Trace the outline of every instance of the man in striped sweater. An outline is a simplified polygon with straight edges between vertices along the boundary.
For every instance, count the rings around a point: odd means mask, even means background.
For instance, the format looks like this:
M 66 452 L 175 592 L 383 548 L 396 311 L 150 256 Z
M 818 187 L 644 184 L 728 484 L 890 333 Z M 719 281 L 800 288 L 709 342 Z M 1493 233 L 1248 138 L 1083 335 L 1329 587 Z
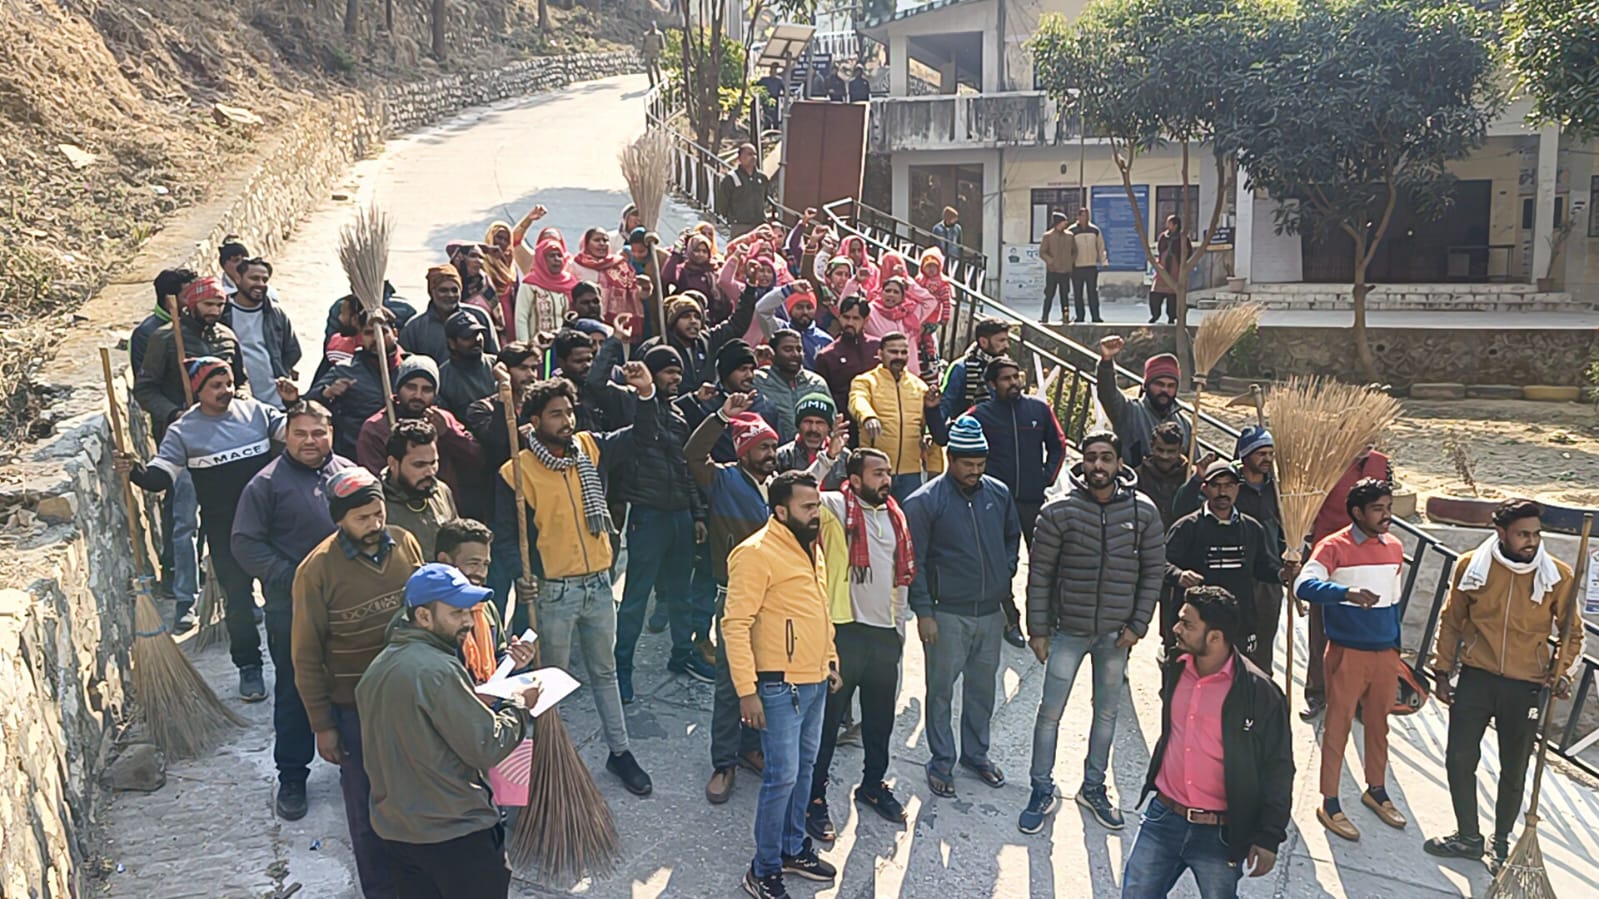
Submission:
M 1357 704 L 1362 705 L 1366 788 L 1361 801 L 1389 826 L 1402 829 L 1407 822 L 1384 790 L 1388 753 L 1388 714 L 1396 696 L 1399 659 L 1401 572 L 1404 564 L 1402 544 L 1389 533 L 1392 517 L 1392 488 L 1388 481 L 1361 479 L 1349 490 L 1345 505 L 1352 524 L 1319 541 L 1295 583 L 1295 595 L 1322 608 L 1328 643 L 1325 656 L 1327 708 L 1319 774 L 1323 803 L 1316 816 L 1335 835 L 1350 841 L 1359 840 L 1359 831 L 1340 808 L 1339 788 L 1345 753 Z

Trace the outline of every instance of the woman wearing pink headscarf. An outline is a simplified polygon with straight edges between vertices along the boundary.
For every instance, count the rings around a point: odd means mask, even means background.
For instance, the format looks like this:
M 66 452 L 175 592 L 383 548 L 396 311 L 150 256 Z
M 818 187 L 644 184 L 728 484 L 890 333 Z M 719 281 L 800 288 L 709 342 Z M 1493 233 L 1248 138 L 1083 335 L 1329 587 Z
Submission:
M 919 261 L 919 271 L 915 282 L 932 296 L 933 302 L 929 313 L 923 315 L 923 332 L 920 336 L 924 353 L 937 353 L 937 333 L 940 327 L 951 320 L 953 312 L 953 287 L 944 272 L 944 256 L 937 247 L 930 247 L 921 254 Z
M 533 341 L 540 332 L 554 332 L 560 329 L 570 302 L 571 291 L 580 280 L 571 270 L 571 258 L 561 238 L 557 235 L 540 237 L 530 262 L 531 267 L 521 280 L 516 298 L 514 315 L 515 331 L 521 340 Z
M 911 284 L 905 277 L 894 276 L 884 280 L 876 297 L 871 300 L 871 311 L 865 325 L 865 332 L 868 336 L 880 338 L 890 333 L 897 332 L 904 334 L 909 340 L 909 361 L 908 368 L 913 374 L 922 375 L 921 354 L 918 337 L 922 324 L 920 311 L 916 303 L 907 298 L 907 294 Z
M 593 281 L 599 286 L 604 320 L 613 325 L 620 314 L 630 314 L 634 322 L 642 321 L 643 307 L 639 278 L 626 256 L 611 251 L 609 234 L 603 229 L 591 228 L 584 233 L 582 249 L 573 259 L 569 268 L 579 279 Z
M 838 255 L 842 256 L 850 261 L 854 270 L 854 275 L 844 291 L 844 295 L 856 294 L 869 297 L 876 293 L 881 280 L 877 264 L 870 259 L 864 239 L 857 235 L 849 235 L 839 242 Z
M 762 245 L 757 251 L 755 242 L 746 242 L 732 248 L 732 254 L 723 264 L 718 281 L 718 289 L 735 303 L 740 302 L 746 288 L 753 288 L 756 292 L 756 301 L 774 287 L 779 286 L 778 273 L 782 268 Z M 758 320 L 752 322 L 743 339 L 753 347 L 766 341 Z

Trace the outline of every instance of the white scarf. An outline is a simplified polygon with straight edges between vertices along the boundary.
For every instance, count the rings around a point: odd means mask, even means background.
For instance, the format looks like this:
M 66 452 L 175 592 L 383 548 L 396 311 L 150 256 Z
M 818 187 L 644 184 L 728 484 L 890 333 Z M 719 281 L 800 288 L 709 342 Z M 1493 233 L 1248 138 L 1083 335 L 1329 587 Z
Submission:
M 1524 563 L 1507 558 L 1502 552 L 1497 534 L 1492 534 L 1473 552 L 1471 560 L 1460 580 L 1459 589 L 1469 591 L 1481 588 L 1487 581 L 1491 565 L 1497 563 L 1514 574 L 1521 575 L 1532 573 L 1534 577 L 1530 599 L 1536 604 L 1541 603 L 1544 596 L 1553 591 L 1560 579 L 1559 572 L 1552 558 L 1541 543 L 1532 561 Z

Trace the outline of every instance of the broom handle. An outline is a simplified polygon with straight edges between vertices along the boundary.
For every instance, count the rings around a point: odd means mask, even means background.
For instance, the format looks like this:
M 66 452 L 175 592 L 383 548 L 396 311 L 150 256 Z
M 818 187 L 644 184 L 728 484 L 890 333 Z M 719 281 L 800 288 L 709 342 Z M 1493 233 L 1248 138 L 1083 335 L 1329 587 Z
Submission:
M 185 401 L 185 408 L 194 404 L 193 389 L 187 373 L 186 363 L 188 358 L 182 333 L 179 311 L 175 297 L 167 296 L 163 300 L 172 322 L 174 343 L 178 354 L 179 360 L 180 379 Z M 108 388 L 111 383 L 108 379 Z
M 107 396 L 109 422 L 115 448 L 120 453 L 126 454 L 127 450 L 122 424 L 109 348 L 101 346 L 100 353 L 104 382 Z M 145 560 L 141 545 L 142 540 L 135 507 L 135 499 L 128 475 L 121 475 L 120 480 L 133 550 L 135 573 L 142 577 L 145 573 Z
M 652 296 L 655 309 L 655 316 L 657 327 L 657 333 L 661 338 L 663 345 L 667 344 L 665 315 L 664 311 L 665 297 L 665 289 L 660 276 L 656 246 L 650 243 L 647 264 L 647 272 L 654 285 Z
M 1292 711 L 1296 600 L 1293 594 L 1293 585 L 1291 581 L 1285 588 L 1285 604 L 1287 608 L 1287 624 L 1285 638 L 1285 682 L 1284 686 L 1285 706 L 1291 722 Z M 1303 562 L 1303 540 L 1298 550 L 1285 550 L 1283 557 L 1285 562 Z
M 389 369 L 389 353 L 385 337 L 386 325 L 380 321 L 374 329 L 378 349 L 380 374 L 387 420 L 391 433 L 396 425 L 396 416 Z M 377 309 L 384 308 L 380 300 Z
M 1197 449 L 1198 445 L 1198 436 L 1200 421 L 1200 407 L 1205 381 L 1203 376 L 1195 376 L 1195 391 L 1192 406 L 1192 417 L 1189 460 L 1191 464 L 1197 463 L 1198 459 Z
M 1589 544 L 1593 521 L 1593 514 L 1588 513 L 1584 515 L 1579 548 L 1579 553 L 1568 594 L 1568 602 L 1555 650 L 1551 655 L 1549 675 L 1557 674 L 1556 666 L 1560 658 L 1559 645 L 1575 622 L 1575 611 L 1583 579 L 1586 577 L 1589 557 Z M 1536 820 L 1541 791 L 1541 782 L 1545 770 L 1549 740 L 1551 716 L 1555 701 L 1553 684 L 1546 688 L 1543 705 L 1539 749 L 1533 781 L 1533 787 L 1527 814 L 1528 822 Z
M 518 543 L 523 581 L 532 580 L 531 556 L 520 460 L 520 439 L 512 389 L 508 382 L 499 386 L 499 394 L 504 408 L 505 420 L 508 433 L 512 471 L 512 486 L 516 504 Z M 527 606 L 530 624 L 536 628 L 536 604 L 531 597 L 522 597 L 517 598 Z

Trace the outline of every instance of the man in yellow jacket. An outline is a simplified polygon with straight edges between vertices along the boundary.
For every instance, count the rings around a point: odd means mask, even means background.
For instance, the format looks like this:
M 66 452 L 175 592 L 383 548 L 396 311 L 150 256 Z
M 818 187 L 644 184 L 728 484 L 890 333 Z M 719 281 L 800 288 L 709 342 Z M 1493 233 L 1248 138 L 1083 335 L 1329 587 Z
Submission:
M 941 394 L 908 370 L 910 351 L 909 339 L 903 333 L 893 332 L 882 336 L 879 346 L 880 365 L 852 380 L 849 396 L 849 414 L 858 425 L 862 446 L 883 450 L 890 458 L 893 477 L 892 495 L 901 504 L 921 485 L 924 470 L 935 475 L 943 470 L 942 456 L 932 445 L 932 425 L 929 418 L 939 416 Z
M 1438 701 L 1450 706 L 1445 766 L 1458 827 L 1454 834 L 1430 839 L 1423 846 L 1429 855 L 1478 859 L 1488 852 L 1488 867 L 1496 873 L 1508 854 L 1510 833 L 1521 808 L 1527 767 L 1539 725 L 1543 690 L 1551 689 L 1564 698 L 1572 685 L 1566 673 L 1582 653 L 1583 624 L 1575 609 L 1570 610 L 1572 570 L 1541 546 L 1541 504 L 1525 499 L 1505 501 L 1493 514 L 1495 533 L 1476 549 L 1461 556 L 1454 569 L 1450 591 L 1441 613 L 1433 663 Z M 1476 777 L 1483 737 L 1491 718 L 1497 732 L 1500 770 L 1497 788 L 1494 843 L 1487 847 L 1479 828 Z M 1548 637 L 1558 629 L 1559 641 L 1555 658 L 1550 660 Z M 1458 673 L 1458 680 L 1451 688 L 1450 677 Z
M 754 825 L 756 854 L 742 881 L 744 889 L 757 899 L 785 899 L 784 872 L 817 881 L 832 881 L 837 869 L 818 857 L 801 825 L 809 797 L 812 769 L 819 748 L 827 694 L 841 685 L 826 587 L 826 570 L 818 540 L 821 524 L 821 499 L 815 478 L 807 473 L 791 471 L 779 474 L 767 484 L 767 498 L 773 516 L 765 525 L 733 549 L 728 559 L 728 589 L 721 629 L 731 678 L 739 698 L 742 723 L 761 731 L 765 765 Z

